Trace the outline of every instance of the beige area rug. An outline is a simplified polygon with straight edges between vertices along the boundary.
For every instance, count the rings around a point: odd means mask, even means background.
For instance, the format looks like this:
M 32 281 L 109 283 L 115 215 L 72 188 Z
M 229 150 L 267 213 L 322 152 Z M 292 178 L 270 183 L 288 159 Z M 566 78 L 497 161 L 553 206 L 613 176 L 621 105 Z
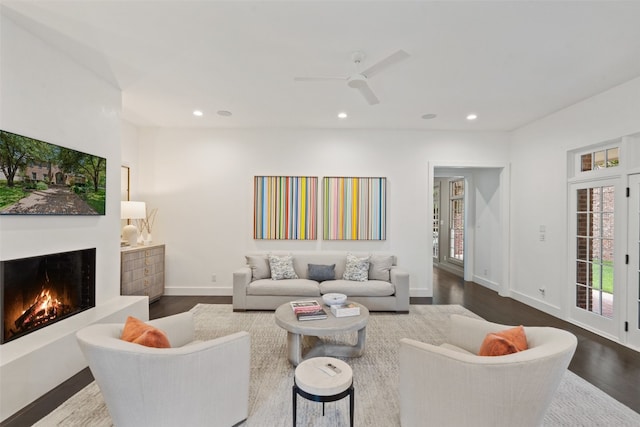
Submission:
M 360 358 L 345 359 L 353 367 L 355 394 L 355 425 L 388 427 L 400 425 L 398 395 L 398 339 L 406 337 L 436 344 L 441 343 L 445 336 L 449 316 L 454 313 L 478 317 L 459 305 L 411 305 L 410 314 L 372 313 L 367 329 L 366 353 Z M 291 389 L 294 369 L 287 360 L 286 332 L 275 324 L 273 312 L 255 312 L 233 313 L 231 305 L 212 305 L 198 304 L 192 310 L 195 314 L 197 333 L 199 339 L 210 339 L 243 330 L 250 332 L 252 348 L 249 417 L 242 425 L 248 427 L 290 426 L 292 422 L 292 406 Z M 568 370 L 545 418 L 544 426 L 640 426 L 640 414 L 623 405 Z M 37 427 L 62 426 L 66 427 L 107 426 L 112 424 L 98 388 L 94 382 L 79 392 L 38 423 Z M 298 425 L 312 427 L 348 425 L 348 399 L 326 404 L 326 414 L 322 417 L 322 404 L 298 398 Z M 355 334 L 338 337 L 343 342 L 355 343 Z

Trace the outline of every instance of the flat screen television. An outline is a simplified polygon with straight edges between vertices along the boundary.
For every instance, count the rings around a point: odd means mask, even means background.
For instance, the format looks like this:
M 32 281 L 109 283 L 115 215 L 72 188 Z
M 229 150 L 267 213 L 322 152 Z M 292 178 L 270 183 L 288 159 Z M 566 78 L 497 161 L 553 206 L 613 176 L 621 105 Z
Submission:
M 106 198 L 106 158 L 89 154 L 2 130 L 0 130 L 0 215 L 104 215 Z

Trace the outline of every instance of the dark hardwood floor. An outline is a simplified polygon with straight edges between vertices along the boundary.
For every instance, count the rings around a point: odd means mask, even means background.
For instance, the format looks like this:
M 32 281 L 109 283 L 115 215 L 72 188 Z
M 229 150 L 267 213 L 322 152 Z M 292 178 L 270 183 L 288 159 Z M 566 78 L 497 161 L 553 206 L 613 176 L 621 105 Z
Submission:
M 411 304 L 459 304 L 488 320 L 504 324 L 538 326 L 552 326 L 571 331 L 578 337 L 578 347 L 570 365 L 569 369 L 634 410 L 640 413 L 640 354 L 627 348 L 569 323 L 563 321 L 512 299 L 501 297 L 495 292 L 472 282 L 465 282 L 460 278 L 443 270 L 434 269 L 434 298 L 411 298 Z M 4 422 L 0 423 L 0 427 L 16 427 L 31 426 L 93 380 L 88 367 Z M 231 304 L 231 297 L 167 296 L 150 305 L 150 319 L 158 318 L 188 310 L 198 303 L 221 304 Z

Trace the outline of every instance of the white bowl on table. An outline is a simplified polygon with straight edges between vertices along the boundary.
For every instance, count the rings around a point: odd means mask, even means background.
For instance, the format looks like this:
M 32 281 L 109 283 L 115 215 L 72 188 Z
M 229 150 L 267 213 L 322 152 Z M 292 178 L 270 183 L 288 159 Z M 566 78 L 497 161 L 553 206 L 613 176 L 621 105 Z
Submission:
M 343 294 L 337 293 L 327 293 L 322 296 L 323 301 L 326 305 L 330 306 L 343 304 L 347 301 L 347 296 Z

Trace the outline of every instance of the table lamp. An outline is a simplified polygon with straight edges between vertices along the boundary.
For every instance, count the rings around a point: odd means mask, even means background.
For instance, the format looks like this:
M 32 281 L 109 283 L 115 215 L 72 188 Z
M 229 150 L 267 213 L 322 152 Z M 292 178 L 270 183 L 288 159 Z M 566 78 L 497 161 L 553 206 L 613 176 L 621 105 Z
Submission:
M 145 202 L 131 201 L 121 201 L 121 219 L 131 220 L 140 219 L 146 219 L 146 207 Z M 129 244 L 128 245 L 133 247 L 137 246 L 138 233 L 139 231 L 137 227 L 132 224 L 127 224 L 122 231 L 122 239 Z

